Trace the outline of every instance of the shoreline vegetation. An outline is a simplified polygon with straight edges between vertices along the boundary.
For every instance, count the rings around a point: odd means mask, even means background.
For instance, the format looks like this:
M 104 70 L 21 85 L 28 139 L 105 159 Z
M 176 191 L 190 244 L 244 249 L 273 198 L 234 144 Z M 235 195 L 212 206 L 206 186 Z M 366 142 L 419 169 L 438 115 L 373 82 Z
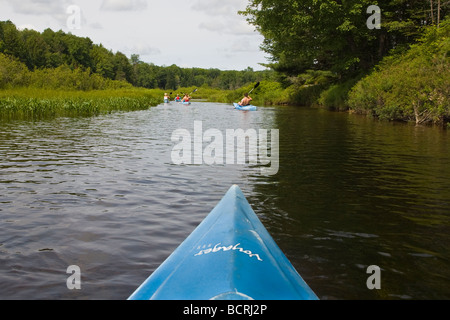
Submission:
M 59 117 L 84 116 L 95 116 L 110 113 L 116 111 L 131 111 L 144 110 L 156 105 L 160 102 L 153 93 L 145 92 L 148 90 L 132 89 L 120 89 L 81 91 L 56 90 L 27 88 L 0 90 L 0 119 L 13 120 L 35 120 Z
M 438 29 L 434 24 L 421 29 L 420 35 L 401 49 L 392 50 L 370 68 L 365 69 L 357 68 L 350 73 L 305 66 L 297 72 L 292 72 L 292 67 L 283 70 L 285 62 L 282 55 L 276 64 L 270 65 L 271 70 L 254 71 L 250 68 L 240 71 L 222 71 L 217 69 L 181 68 L 175 65 L 160 67 L 140 61 L 139 56 L 134 55 L 129 59 L 120 52 L 114 53 L 100 45 L 96 45 L 88 38 L 82 38 L 48 29 L 41 33 L 27 29 L 19 31 L 11 21 L 0 22 L 0 119 L 34 120 L 44 118 L 64 116 L 91 116 L 118 111 L 144 110 L 162 103 L 163 92 L 173 92 L 173 96 L 200 89 L 193 95 L 193 99 L 202 99 L 212 102 L 232 103 L 240 100 L 244 94 L 252 89 L 255 82 L 260 81 L 261 85 L 252 95 L 255 105 L 289 105 L 312 106 L 361 114 L 384 120 L 411 122 L 417 124 L 433 124 L 450 128 L 450 56 L 450 24 L 448 20 L 442 20 Z

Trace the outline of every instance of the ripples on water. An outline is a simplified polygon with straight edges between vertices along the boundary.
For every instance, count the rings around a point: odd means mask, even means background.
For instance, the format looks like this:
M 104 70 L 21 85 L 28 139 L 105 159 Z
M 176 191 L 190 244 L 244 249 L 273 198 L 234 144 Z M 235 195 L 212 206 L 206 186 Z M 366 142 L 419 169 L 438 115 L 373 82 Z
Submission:
M 219 201 L 232 184 L 239 184 L 255 210 L 274 238 L 300 273 L 322 299 L 435 299 L 450 298 L 449 279 L 450 146 L 448 132 L 437 129 L 385 123 L 346 114 L 290 107 L 262 108 L 255 113 L 236 112 L 228 105 L 195 102 L 191 107 L 177 105 L 161 106 L 145 111 L 115 114 L 92 118 L 66 118 L 35 122 L 0 122 L 0 292 L 1 299 L 126 299 L 192 231 Z M 280 172 L 275 176 L 262 176 L 258 167 L 234 165 L 173 165 L 170 156 L 174 143 L 170 140 L 173 130 L 182 128 L 193 132 L 194 121 L 203 121 L 203 129 L 280 129 Z M 68 265 L 79 265 L 82 271 L 82 291 L 69 291 L 66 286 Z M 382 290 L 368 291 L 366 268 L 370 265 L 379 265 L 382 270 Z

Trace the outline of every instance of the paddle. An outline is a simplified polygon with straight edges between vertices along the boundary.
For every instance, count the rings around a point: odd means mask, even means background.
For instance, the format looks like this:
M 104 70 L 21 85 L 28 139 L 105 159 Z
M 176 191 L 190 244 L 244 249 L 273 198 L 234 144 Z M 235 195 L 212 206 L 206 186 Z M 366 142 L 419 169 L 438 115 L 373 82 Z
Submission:
M 260 82 L 257 82 L 253 89 L 249 92 L 249 94 L 259 87 L 260 86 Z
M 195 89 L 194 91 L 189 94 L 189 96 L 198 91 L 198 89 Z M 183 94 L 184 93 L 180 94 L 183 95 Z

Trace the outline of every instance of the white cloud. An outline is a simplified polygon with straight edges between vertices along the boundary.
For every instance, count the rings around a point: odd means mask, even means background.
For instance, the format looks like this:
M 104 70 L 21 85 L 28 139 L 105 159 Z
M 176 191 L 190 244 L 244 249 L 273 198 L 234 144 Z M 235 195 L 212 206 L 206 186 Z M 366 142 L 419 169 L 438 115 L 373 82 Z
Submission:
M 32 15 L 45 15 L 47 14 L 57 16 L 65 15 L 66 9 L 70 4 L 70 1 L 66 0 L 59 1 L 49 0 L 19 0 L 21 1 L 13 0 L 6 0 L 12 7 L 14 12 L 16 13 Z
M 245 9 L 248 0 L 198 0 L 192 5 L 192 9 L 202 12 L 206 16 L 199 25 L 199 28 L 208 31 L 217 33 L 221 35 L 226 34 L 237 36 L 250 35 L 254 35 L 254 28 L 247 23 L 245 17 L 238 15 L 238 11 Z
M 103 0 L 102 4 L 101 5 L 101 9 L 107 11 L 138 11 L 146 9 L 148 5 L 147 0 Z
M 235 21 L 232 23 L 227 23 L 225 24 L 212 20 L 200 23 L 198 28 L 221 34 L 244 35 L 250 35 L 254 34 L 254 28 L 249 25 L 243 21 Z
M 246 38 L 242 38 L 242 40 L 238 41 L 237 40 L 233 41 L 230 45 L 225 51 L 229 51 L 234 53 L 241 52 L 247 52 L 251 53 L 251 52 L 255 53 L 259 51 L 259 42 L 254 40 L 256 39 L 255 38 L 249 37 L 244 37 Z
M 102 23 L 101 25 L 99 22 L 92 22 L 94 23 L 90 23 L 89 25 L 92 29 L 96 29 L 99 30 L 103 29 Z
M 13 16 L 23 16 L 17 21 L 12 20 L 17 24 L 19 28 L 22 27 L 39 31 L 47 28 L 51 28 L 55 30 L 62 29 L 67 30 L 69 20 L 74 14 L 76 12 L 80 15 L 79 20 L 82 26 L 86 24 L 86 20 L 84 16 L 82 7 L 75 4 L 79 0 L 23 0 L 19 1 L 13 0 L 5 0 L 5 2 L 9 4 Z M 76 8 L 78 9 L 75 11 L 69 8 Z
M 130 47 L 126 47 L 124 48 L 124 52 L 131 54 L 138 54 L 144 56 L 152 55 L 152 56 L 161 54 L 161 50 L 155 47 L 145 44 L 141 43 L 137 43 Z
M 237 12 L 244 9 L 247 3 L 247 0 L 197 0 L 192 7 L 192 9 L 205 12 L 207 14 L 213 16 L 236 16 Z

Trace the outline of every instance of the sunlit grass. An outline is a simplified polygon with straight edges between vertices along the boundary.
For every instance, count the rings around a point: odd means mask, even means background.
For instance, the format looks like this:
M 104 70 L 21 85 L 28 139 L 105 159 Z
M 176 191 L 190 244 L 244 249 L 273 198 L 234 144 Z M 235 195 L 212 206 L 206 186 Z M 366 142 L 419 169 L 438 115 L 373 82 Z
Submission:
M 0 90 L 0 118 L 5 119 L 37 119 L 53 117 L 70 116 L 94 116 L 109 113 L 116 111 L 128 111 L 145 110 L 160 103 L 161 90 L 150 90 L 133 88 L 129 89 L 100 90 L 96 91 L 77 91 L 55 90 L 28 88 Z

